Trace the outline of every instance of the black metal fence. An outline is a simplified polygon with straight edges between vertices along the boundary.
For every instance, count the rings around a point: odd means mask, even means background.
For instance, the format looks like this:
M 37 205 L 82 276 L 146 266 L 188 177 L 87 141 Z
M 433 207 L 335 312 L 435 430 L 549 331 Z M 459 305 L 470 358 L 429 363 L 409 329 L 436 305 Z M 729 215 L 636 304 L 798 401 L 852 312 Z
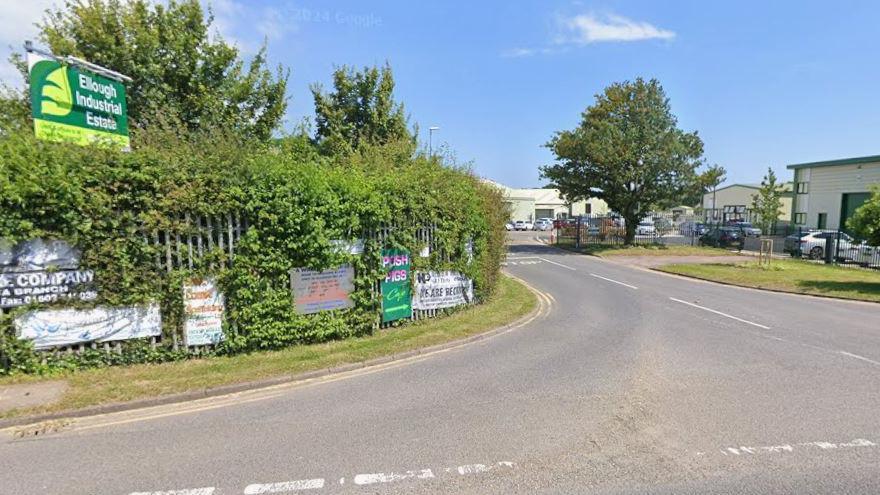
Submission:
M 634 243 L 638 245 L 699 245 L 758 252 L 762 250 L 762 241 L 771 240 L 772 254 L 813 260 L 833 264 L 876 269 L 880 269 L 880 246 L 871 246 L 840 230 L 829 230 L 809 229 L 780 222 L 767 226 L 759 226 L 743 221 L 730 221 L 722 223 L 709 223 L 696 216 L 658 213 L 646 217 L 636 226 Z M 612 215 L 588 215 L 557 221 L 553 225 L 555 244 L 584 249 L 591 245 L 624 245 L 626 230 L 624 218 Z
M 603 215 L 594 214 L 570 218 L 566 220 L 559 220 L 554 223 L 554 233 L 557 244 L 578 247 L 590 245 L 624 245 L 626 233 L 626 224 L 624 219 L 613 214 Z M 658 213 L 646 217 L 636 225 L 634 243 L 640 245 L 662 244 L 667 245 L 696 245 L 700 243 L 700 237 L 712 228 L 694 215 L 678 215 L 670 213 Z
M 855 266 L 874 269 L 880 269 L 880 247 L 870 245 L 841 230 L 815 229 L 800 228 L 782 239 L 780 251 L 795 258 L 803 258 L 838 264 Z M 774 250 L 776 250 L 776 242 L 774 242 Z

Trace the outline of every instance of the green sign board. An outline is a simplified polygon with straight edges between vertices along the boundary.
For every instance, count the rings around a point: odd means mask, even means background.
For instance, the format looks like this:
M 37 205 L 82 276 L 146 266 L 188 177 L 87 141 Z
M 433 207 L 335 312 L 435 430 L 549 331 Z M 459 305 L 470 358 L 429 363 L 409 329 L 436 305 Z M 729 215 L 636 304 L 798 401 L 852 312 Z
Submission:
M 382 306 L 382 321 L 387 322 L 412 317 L 410 271 L 410 253 L 404 250 L 382 250 L 383 265 L 386 275 L 385 279 L 381 282 Z
M 114 80 L 108 79 L 83 69 L 63 64 L 57 60 L 29 51 L 28 56 L 31 104 L 36 137 L 40 139 L 84 145 L 102 143 L 125 149 L 130 148 L 125 91 L 124 85 Z

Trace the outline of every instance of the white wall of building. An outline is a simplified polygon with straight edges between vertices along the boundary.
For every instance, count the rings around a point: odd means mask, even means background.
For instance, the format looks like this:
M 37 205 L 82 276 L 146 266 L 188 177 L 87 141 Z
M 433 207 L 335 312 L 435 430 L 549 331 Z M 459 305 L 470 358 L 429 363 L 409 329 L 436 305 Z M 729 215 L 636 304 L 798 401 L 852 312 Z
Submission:
M 820 166 L 795 169 L 795 182 L 803 182 L 807 184 L 807 192 L 803 194 L 797 194 L 794 213 L 805 213 L 804 220 L 800 225 L 814 228 L 818 226 L 819 214 L 824 212 L 827 216 L 826 228 L 831 229 L 843 228 L 841 220 L 841 209 L 844 194 L 861 193 L 869 193 L 871 185 L 880 185 L 880 161 L 876 162 L 846 165 Z

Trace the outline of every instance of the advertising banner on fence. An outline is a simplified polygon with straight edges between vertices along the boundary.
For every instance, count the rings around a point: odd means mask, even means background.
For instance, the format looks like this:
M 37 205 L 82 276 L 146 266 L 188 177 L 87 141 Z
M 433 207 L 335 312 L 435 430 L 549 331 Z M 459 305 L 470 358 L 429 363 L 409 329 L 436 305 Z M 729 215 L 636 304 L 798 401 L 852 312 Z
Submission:
M 0 308 L 11 308 L 33 303 L 47 303 L 65 299 L 69 300 L 84 301 L 95 300 L 97 293 L 92 287 L 94 276 L 93 270 L 79 270 L 80 252 L 64 241 L 35 239 L 14 243 L 0 239 Z
M 207 345 L 219 343 L 223 339 L 223 333 L 222 326 L 224 310 L 224 301 L 222 295 L 216 287 L 216 280 L 209 278 L 195 278 L 184 284 L 183 291 L 183 298 L 185 318 L 184 327 L 184 341 L 187 346 Z
M 410 253 L 403 250 L 382 250 L 383 267 L 387 275 L 381 283 L 382 305 L 382 322 L 388 322 L 412 316 L 410 275 Z
M 32 339 L 35 349 L 43 349 L 89 342 L 105 342 L 157 336 L 161 335 L 161 318 L 158 303 L 144 306 L 117 307 L 111 308 L 40 310 L 28 312 L 16 318 L 14 322 L 19 339 Z
M 349 296 L 354 289 L 354 269 L 352 265 L 343 265 L 338 268 L 319 271 L 303 268 L 295 268 L 291 270 L 291 289 L 296 311 L 300 314 L 310 314 L 330 310 L 350 308 L 355 305 Z
M 448 308 L 473 302 L 473 281 L 458 272 L 451 271 L 431 272 L 416 272 L 415 277 L 415 285 L 412 304 L 413 308 L 423 310 Z
M 64 64 L 52 58 L 29 51 L 27 57 L 29 71 L 30 97 L 36 138 L 45 140 L 85 145 L 103 141 L 124 149 L 130 149 L 125 91 L 122 83 L 98 75 L 84 69 Z

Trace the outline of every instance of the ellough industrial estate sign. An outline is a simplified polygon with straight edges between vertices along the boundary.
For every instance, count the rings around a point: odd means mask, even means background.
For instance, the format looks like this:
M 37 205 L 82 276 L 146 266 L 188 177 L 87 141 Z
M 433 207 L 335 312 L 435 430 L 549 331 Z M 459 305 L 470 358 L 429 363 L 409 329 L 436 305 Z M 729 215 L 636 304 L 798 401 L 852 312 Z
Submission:
M 130 146 L 128 127 L 125 88 L 121 83 L 98 75 L 86 70 L 64 64 L 54 59 L 29 51 L 28 60 L 31 104 L 36 138 L 84 145 L 102 141 L 126 149 Z

